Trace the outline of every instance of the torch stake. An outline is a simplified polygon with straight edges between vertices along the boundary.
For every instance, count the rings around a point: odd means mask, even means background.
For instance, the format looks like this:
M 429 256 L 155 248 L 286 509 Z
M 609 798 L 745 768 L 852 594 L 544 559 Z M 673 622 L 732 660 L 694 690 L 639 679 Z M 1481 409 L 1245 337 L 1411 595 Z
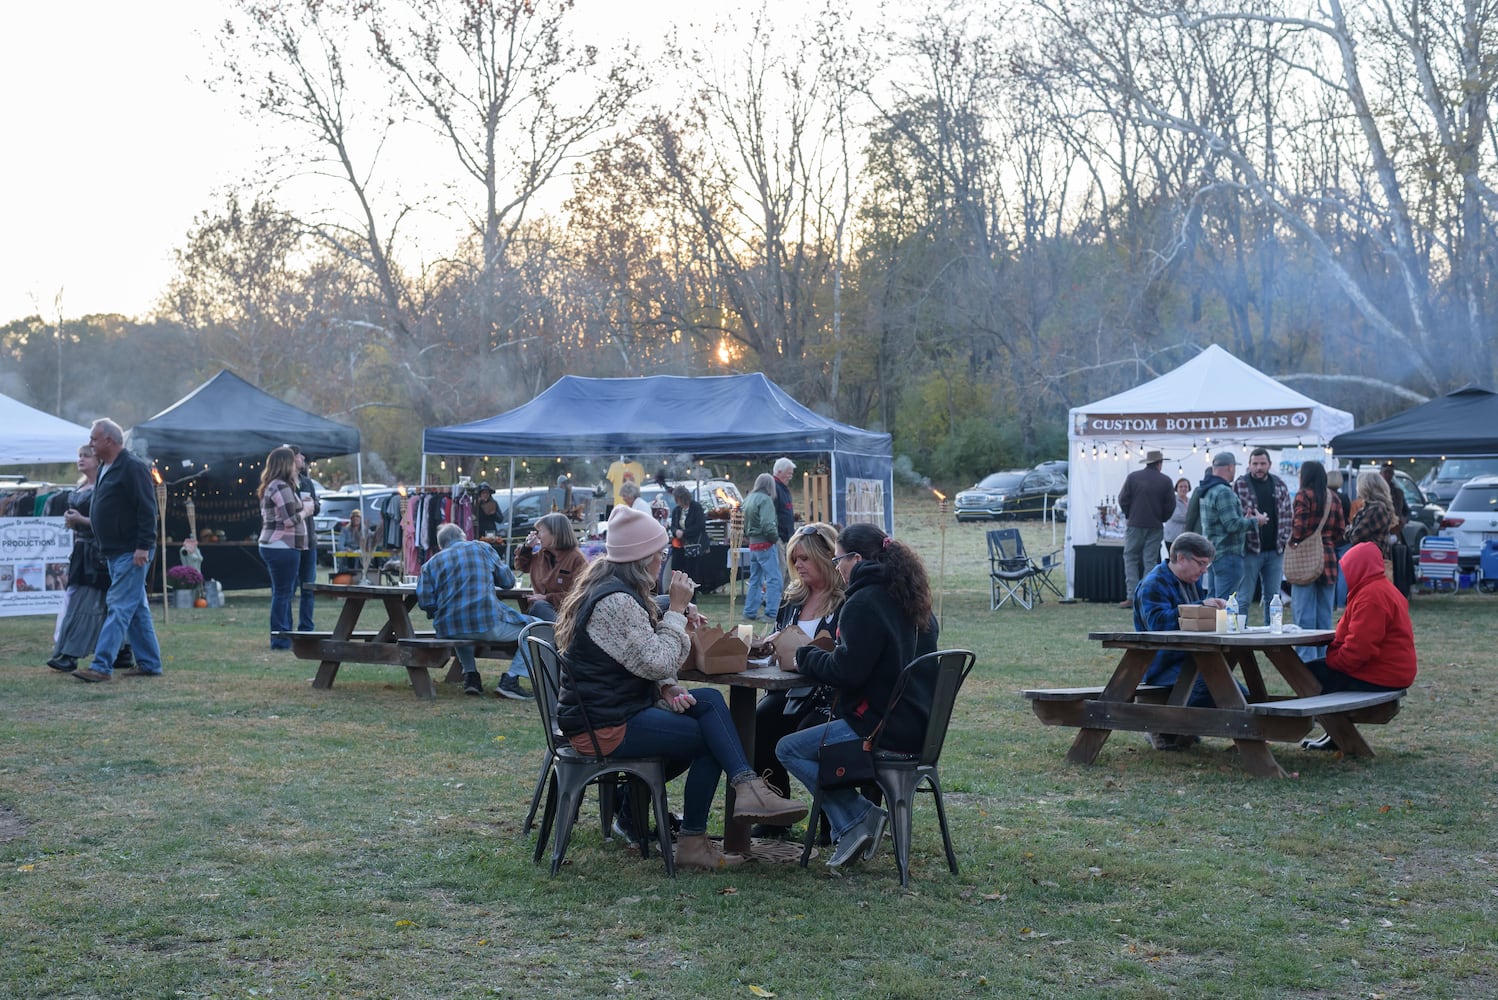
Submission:
M 939 625 L 944 627 L 943 611 L 945 588 L 945 542 L 947 527 L 947 505 L 944 497 L 938 500 L 939 530 L 940 539 L 939 554 L 939 583 L 937 616 Z
M 735 507 L 731 512 L 729 522 L 729 547 L 730 579 L 728 621 L 731 625 L 735 620 L 735 609 L 739 561 L 739 549 L 742 542 L 743 516 L 741 507 Z
M 170 600 L 168 596 L 167 581 L 166 526 L 166 511 L 167 489 L 164 482 L 157 482 L 155 488 L 156 498 L 158 507 L 160 544 L 158 549 L 160 561 L 163 602 L 163 625 L 169 624 L 169 616 Z

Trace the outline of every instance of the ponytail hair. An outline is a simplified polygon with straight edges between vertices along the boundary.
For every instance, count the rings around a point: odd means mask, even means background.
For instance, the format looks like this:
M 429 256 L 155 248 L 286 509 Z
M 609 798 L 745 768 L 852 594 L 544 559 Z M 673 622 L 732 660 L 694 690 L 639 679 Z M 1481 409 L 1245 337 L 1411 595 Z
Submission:
M 873 524 L 857 523 L 844 528 L 837 540 L 845 553 L 857 553 L 863 560 L 883 564 L 886 589 L 914 628 L 920 631 L 927 630 L 932 614 L 932 597 L 928 577 L 921 557 L 909 546 L 894 539 Z

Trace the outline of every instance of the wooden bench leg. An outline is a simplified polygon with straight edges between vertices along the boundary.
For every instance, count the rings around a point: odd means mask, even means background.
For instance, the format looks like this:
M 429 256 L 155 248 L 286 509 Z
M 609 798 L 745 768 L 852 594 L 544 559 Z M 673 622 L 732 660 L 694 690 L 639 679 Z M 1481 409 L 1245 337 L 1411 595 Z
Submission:
M 408 676 L 414 692 L 417 697 L 428 699 L 435 699 L 436 692 L 427 668 L 418 666 L 407 666 Z
M 1317 716 L 1315 721 L 1321 724 L 1335 742 L 1339 751 L 1347 756 L 1374 757 L 1374 752 L 1358 731 L 1354 723 L 1345 715 Z
M 341 662 L 324 660 L 320 662 L 317 673 L 311 685 L 316 689 L 331 689 Z
M 463 678 L 463 672 L 461 663 L 456 656 L 452 656 L 448 662 L 448 670 L 444 680 L 445 683 L 461 683 Z
M 1275 759 L 1267 742 L 1260 740 L 1239 739 L 1234 742 L 1245 770 L 1257 777 L 1289 777 Z

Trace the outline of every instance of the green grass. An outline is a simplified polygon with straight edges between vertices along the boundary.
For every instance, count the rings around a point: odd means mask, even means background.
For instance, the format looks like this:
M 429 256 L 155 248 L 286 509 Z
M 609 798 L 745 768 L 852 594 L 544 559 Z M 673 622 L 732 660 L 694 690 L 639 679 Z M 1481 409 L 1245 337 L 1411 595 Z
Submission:
M 1498 852 L 1494 849 L 1495 751 L 1491 706 L 1498 697 L 1490 629 L 1498 597 L 1416 597 L 1413 610 L 1422 672 L 1397 720 L 1365 731 L 1380 756 L 1366 762 L 1276 747 L 1290 781 L 1250 779 L 1216 740 L 1188 754 L 1154 754 L 1133 734 L 1117 734 L 1088 769 L 1063 762 L 1071 731 L 1041 726 L 1017 693 L 1023 686 L 1102 683 L 1114 658 L 1086 641 L 1087 630 L 1124 624 L 1126 610 L 1049 602 L 1034 611 L 989 611 L 982 525 L 947 526 L 944 644 L 975 648 L 979 664 L 961 697 L 942 770 L 962 874 L 947 872 L 930 804 L 918 808 L 910 890 L 900 890 L 890 854 L 842 873 L 768 865 L 666 880 L 658 858 L 645 862 L 601 839 L 590 796 L 561 875 L 551 880 L 520 831 L 538 761 L 540 736 L 532 705 L 466 698 L 444 685 L 435 704 L 416 700 L 398 668 L 346 665 L 331 692 L 309 687 L 315 665 L 268 652 L 265 595 L 230 594 L 226 609 L 176 611 L 162 631 L 168 678 L 85 686 L 43 668 L 52 624 L 40 618 L 0 619 L 0 928 L 0 996 L 215 997 L 752 996 L 751 985 L 788 997 L 1484 997 L 1498 994 Z M 901 535 L 924 551 L 935 578 L 942 540 L 929 499 L 901 497 Z M 1029 525 L 1030 548 L 1045 552 L 1050 530 Z

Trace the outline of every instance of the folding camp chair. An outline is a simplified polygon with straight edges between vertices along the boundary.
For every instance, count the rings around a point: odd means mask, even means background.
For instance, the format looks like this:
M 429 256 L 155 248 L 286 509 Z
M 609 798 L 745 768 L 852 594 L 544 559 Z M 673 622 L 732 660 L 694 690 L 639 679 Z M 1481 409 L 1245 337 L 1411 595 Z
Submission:
M 989 529 L 987 536 L 990 564 L 991 592 L 991 610 L 996 610 L 1011 601 L 1029 610 L 1040 597 L 1039 590 L 1032 582 L 1039 573 L 1026 557 L 1016 554 L 1014 546 L 1019 541 L 1017 529 Z
M 1034 581 L 1031 586 L 1035 602 L 1039 603 L 1042 597 L 1042 588 L 1047 588 L 1058 598 L 1064 596 L 1056 583 L 1050 578 L 1050 574 L 1062 565 L 1058 557 L 1062 550 L 1055 550 L 1042 556 L 1038 562 L 1027 553 L 1022 539 L 1017 529 L 999 529 L 1012 534 L 1013 540 L 1010 550 L 1015 558 L 1025 559 L 1034 571 Z

